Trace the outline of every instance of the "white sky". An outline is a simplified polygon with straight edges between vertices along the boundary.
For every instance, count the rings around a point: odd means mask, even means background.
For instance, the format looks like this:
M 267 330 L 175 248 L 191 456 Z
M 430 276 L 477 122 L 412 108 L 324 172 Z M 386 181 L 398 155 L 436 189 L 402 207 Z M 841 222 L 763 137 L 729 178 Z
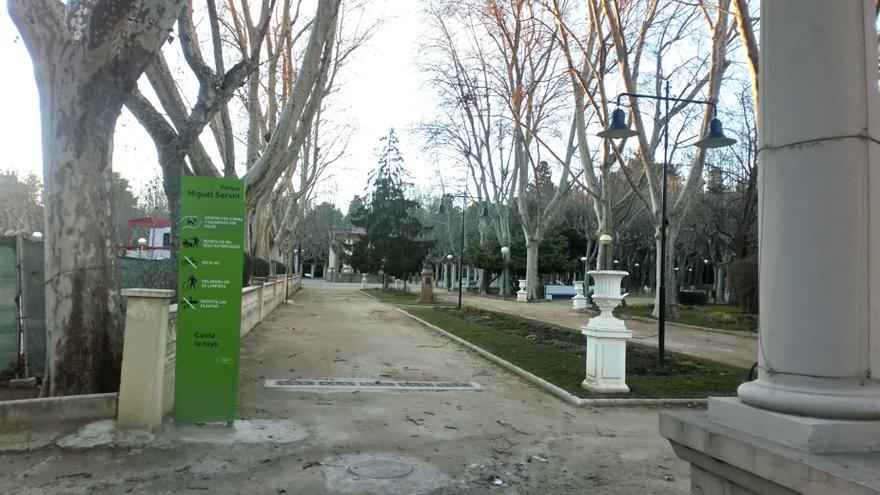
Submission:
M 359 49 L 341 75 L 341 87 L 331 111 L 347 120 L 354 129 L 345 157 L 336 164 L 318 188 L 318 200 L 332 201 L 345 211 L 351 198 L 365 190 L 368 172 L 375 166 L 375 153 L 380 138 L 393 126 L 397 131 L 406 166 L 418 187 L 435 186 L 435 166 L 420 153 L 420 139 L 412 130 L 430 111 L 434 94 L 423 85 L 424 79 L 417 69 L 419 27 L 421 26 L 420 2 L 409 0 L 370 0 L 366 19 L 384 19 L 385 23 L 367 45 Z M 0 94 L 5 95 L 0 124 L 0 148 L 3 152 L 0 170 L 15 170 L 25 175 L 31 172 L 42 175 L 39 105 L 30 57 L 7 12 L 6 0 L 0 0 L 0 57 L 7 72 L 0 79 Z M 129 180 L 136 191 L 160 173 L 152 140 L 135 120 L 124 111 L 118 123 L 115 138 L 114 169 Z M 207 146 L 211 140 L 203 139 Z

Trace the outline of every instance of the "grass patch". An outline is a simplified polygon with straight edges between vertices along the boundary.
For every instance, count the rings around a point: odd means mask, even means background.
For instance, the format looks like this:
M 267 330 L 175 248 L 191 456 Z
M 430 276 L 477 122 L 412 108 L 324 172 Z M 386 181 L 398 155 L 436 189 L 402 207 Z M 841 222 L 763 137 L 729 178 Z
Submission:
M 710 396 L 732 396 L 748 372 L 744 369 L 695 357 L 667 352 L 665 367 L 657 369 L 656 348 L 627 342 L 627 383 L 631 390 L 630 394 L 595 394 L 587 392 L 580 385 L 585 376 L 585 337 L 578 331 L 504 314 L 487 311 L 466 306 L 462 311 L 446 307 L 407 308 L 408 312 L 445 330 L 560 387 L 576 396 L 584 398 L 616 397 L 627 398 L 704 398 Z
M 383 302 L 396 305 L 406 305 L 425 304 L 425 306 L 439 305 L 444 306 L 453 304 L 436 298 L 434 302 L 428 303 L 420 303 L 418 300 L 419 294 L 414 292 L 406 292 L 402 290 L 398 290 L 393 288 L 387 289 L 362 289 L 361 291 Z
M 740 307 L 720 304 L 702 306 L 680 306 L 678 318 L 666 318 L 669 322 L 735 331 L 753 332 L 757 330 L 758 319 L 757 315 L 744 314 Z M 653 310 L 653 304 L 635 304 L 618 307 L 615 311 L 615 315 L 624 315 L 655 319 L 651 314 Z

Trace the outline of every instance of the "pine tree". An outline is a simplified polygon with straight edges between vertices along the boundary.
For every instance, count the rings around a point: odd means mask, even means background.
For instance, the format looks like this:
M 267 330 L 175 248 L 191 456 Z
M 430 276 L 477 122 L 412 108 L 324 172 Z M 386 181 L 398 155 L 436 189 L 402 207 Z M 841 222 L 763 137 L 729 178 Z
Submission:
M 393 128 L 381 139 L 382 149 L 379 154 L 378 167 L 370 173 L 371 189 L 358 211 L 350 212 L 354 226 L 363 228 L 367 233 L 353 247 L 349 262 L 356 269 L 362 272 L 377 272 L 381 270 L 388 275 L 405 279 L 420 269 L 430 247 L 430 242 L 422 239 L 426 229 L 416 217 L 418 202 L 406 198 L 405 191 L 411 185 L 405 181 L 406 172 L 403 166 L 403 158 L 398 147 L 398 141 Z M 387 278 L 382 285 L 387 289 Z

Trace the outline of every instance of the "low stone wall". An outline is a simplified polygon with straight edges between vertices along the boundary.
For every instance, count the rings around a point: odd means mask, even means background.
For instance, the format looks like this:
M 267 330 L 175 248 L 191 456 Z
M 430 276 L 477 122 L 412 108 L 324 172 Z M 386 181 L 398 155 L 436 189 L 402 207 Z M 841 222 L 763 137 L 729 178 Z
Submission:
M 25 424 L 45 424 L 71 420 L 93 420 L 117 417 L 118 393 L 68 396 L 8 401 L 0 401 L 0 427 Z M 293 295 L 301 286 L 301 279 L 298 275 L 271 279 L 243 289 L 241 324 L 241 337 L 248 333 L 284 301 L 286 295 Z M 163 415 L 173 410 L 177 312 L 177 305 L 170 305 L 169 310 L 164 355 L 164 371 L 162 379 L 161 403 Z M 172 293 L 168 292 L 155 301 L 166 301 Z M 132 315 L 130 317 L 139 317 L 142 325 L 145 314 Z M 137 395 L 136 387 L 129 385 L 128 389 Z M 135 289 L 141 292 L 151 292 L 148 290 Z M 125 372 L 122 385 L 125 388 Z
M 49 425 L 67 421 L 83 421 L 110 418 L 116 416 L 117 402 L 117 393 L 112 393 L 102 394 L 53 397 L 6 401 L 0 401 L 0 427 L 4 428 L 14 425 Z
M 285 300 L 286 295 L 293 295 L 301 286 L 301 278 L 298 274 L 287 277 L 273 278 L 259 284 L 243 288 L 242 293 L 241 327 L 240 332 L 242 338 L 246 335 Z M 162 406 L 163 415 L 169 413 L 173 410 L 176 337 L 177 337 L 177 304 L 170 306 L 169 321 L 166 342 L 165 367 L 163 383 Z

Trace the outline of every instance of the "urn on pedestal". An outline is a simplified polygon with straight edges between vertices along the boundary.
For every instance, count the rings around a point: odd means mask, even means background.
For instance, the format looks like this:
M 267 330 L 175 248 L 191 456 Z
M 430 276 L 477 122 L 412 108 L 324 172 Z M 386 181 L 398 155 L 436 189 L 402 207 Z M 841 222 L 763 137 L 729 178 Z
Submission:
M 621 295 L 621 280 L 629 273 L 624 271 L 606 270 L 597 270 L 588 272 L 595 282 L 592 299 L 600 310 L 600 315 L 591 319 L 581 330 L 587 340 L 586 361 L 586 377 L 582 384 L 582 388 L 599 393 L 628 393 L 629 389 L 625 382 L 626 340 L 632 337 L 632 332 L 626 329 L 624 322 L 614 316 L 613 311 L 627 295 Z
M 519 279 L 519 286 L 520 288 L 517 292 L 517 302 L 528 302 L 527 279 Z
M 587 298 L 584 294 L 584 284 L 577 282 L 574 283 L 574 287 L 576 294 L 572 299 L 572 308 L 577 311 L 582 311 L 586 310 L 587 306 Z

